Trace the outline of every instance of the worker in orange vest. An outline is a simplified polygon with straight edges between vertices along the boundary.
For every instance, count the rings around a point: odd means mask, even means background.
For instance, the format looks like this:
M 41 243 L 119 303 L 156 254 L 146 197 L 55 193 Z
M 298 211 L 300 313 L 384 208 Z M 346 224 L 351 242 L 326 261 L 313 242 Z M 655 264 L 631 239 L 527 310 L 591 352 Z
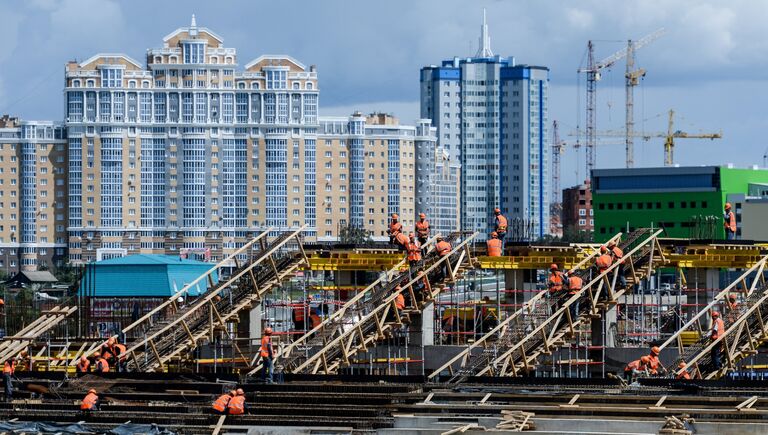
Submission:
M 497 233 L 499 240 L 503 241 L 506 235 L 508 227 L 508 223 L 506 218 L 501 214 L 500 208 L 494 208 L 495 222 L 495 232 Z
M 614 241 L 610 241 L 607 247 L 612 258 L 612 262 L 619 264 L 616 269 L 618 276 L 619 286 L 622 288 L 626 288 L 626 278 L 624 274 L 623 255 L 624 257 L 623 251 L 617 245 Z
M 107 373 L 110 371 L 110 367 L 108 361 L 104 358 L 102 356 L 98 351 L 94 355 L 94 359 L 96 362 L 94 371 L 97 373 Z
M 739 316 L 739 305 L 737 301 L 737 297 L 736 294 L 730 294 L 726 303 L 728 310 L 728 319 L 729 323 L 734 323 Z
M 557 264 L 550 264 L 550 275 L 548 281 L 548 286 L 551 297 L 562 291 L 564 282 L 563 275 L 561 272 L 559 272 Z
M 11 401 L 13 395 L 12 378 L 15 372 L 16 367 L 16 363 L 15 359 L 10 358 L 4 362 L 3 372 L 4 386 L 5 397 L 6 401 Z
M 724 321 L 721 318 L 719 312 L 715 311 L 711 313 L 712 319 L 712 329 L 708 334 L 711 341 L 715 341 L 723 335 L 725 331 Z M 718 370 L 722 367 L 721 358 L 721 349 L 722 343 L 718 343 L 711 349 L 711 359 L 716 370 Z
M 724 228 L 727 240 L 736 240 L 736 235 L 737 227 L 735 215 L 731 209 L 731 204 L 727 202 L 724 208 Z
M 426 216 L 423 212 L 419 214 L 419 220 L 415 224 L 416 235 L 421 246 L 425 246 L 428 240 L 430 233 L 430 223 L 426 220 Z
M 99 397 L 95 389 L 90 389 L 85 397 L 82 399 L 80 407 L 81 411 L 88 413 L 91 411 L 98 410 L 100 409 L 100 402 Z
M 397 293 L 397 294 L 394 300 L 395 304 L 395 307 L 399 310 L 397 311 L 402 311 L 405 307 L 406 306 L 405 301 L 405 297 L 403 293 L 401 285 L 397 285 L 394 290 L 393 292 Z
M 76 365 L 76 372 L 79 373 L 88 373 L 90 370 L 90 361 L 83 354 Z
M 407 245 L 407 258 L 409 263 L 412 267 L 416 265 L 421 261 L 422 257 L 421 251 L 421 247 L 419 243 L 416 239 L 414 234 L 410 232 L 409 237 L 409 241 Z
M 293 318 L 294 328 L 297 331 L 304 331 L 307 325 L 305 319 L 310 316 L 311 312 L 311 303 L 312 301 L 311 296 L 307 296 L 306 300 L 302 303 L 292 304 L 294 305 L 292 314 Z
M 502 256 L 502 241 L 498 239 L 498 235 L 495 231 L 490 233 L 491 238 L 487 240 L 487 255 L 493 257 L 498 257 Z
M 245 414 L 246 410 L 245 399 L 245 395 L 243 389 L 236 389 L 236 395 L 230 399 L 227 407 L 228 409 L 228 414 L 233 415 L 240 415 Z
M 582 278 L 577 275 L 575 270 L 571 270 L 565 273 L 565 277 L 564 286 L 568 291 L 567 296 L 570 300 L 570 297 L 577 294 L 583 287 L 583 282 Z M 575 321 L 577 319 L 579 310 L 579 298 L 571 304 L 569 308 L 571 319 L 571 321 Z
M 649 356 L 642 356 L 639 360 L 635 360 L 631 362 L 625 367 L 624 372 L 627 382 L 632 383 L 633 379 L 637 376 L 642 374 L 647 376 L 649 373 Z
M 116 356 L 118 353 L 116 346 L 116 340 L 114 337 L 110 337 L 101 347 L 100 351 L 102 358 L 106 359 L 110 364 L 110 365 L 115 366 L 117 362 Z
M 399 217 L 397 213 L 393 213 L 391 217 L 391 221 L 389 227 L 387 231 L 388 235 L 389 235 L 390 243 L 394 243 L 398 234 L 402 231 L 402 225 L 399 221 Z
M 605 246 L 601 246 L 600 249 L 601 254 L 597 257 L 596 261 L 596 265 L 598 269 L 598 273 L 602 273 L 610 267 L 612 263 L 613 259 L 611 255 L 609 254 L 607 249 Z
M 395 237 L 395 241 L 398 246 L 399 249 L 407 252 L 407 248 L 409 243 L 409 238 L 406 234 L 402 232 L 398 232 L 396 236 Z
M 446 257 L 449 255 L 452 248 L 450 243 L 444 240 L 441 236 L 436 236 L 436 249 L 437 255 L 441 258 Z M 445 260 L 441 266 L 441 279 L 447 277 L 449 274 L 448 264 L 447 264 L 449 260 Z
M 215 414 L 227 414 L 227 408 L 231 399 L 237 395 L 236 390 L 232 390 L 228 393 L 222 394 L 216 399 L 212 405 L 212 408 Z
M 659 346 L 653 346 L 650 351 L 648 356 L 649 360 L 649 370 L 651 375 L 658 375 L 662 372 L 666 373 L 666 370 L 659 360 L 660 350 Z
M 676 376 L 676 379 L 681 380 L 688 380 L 692 379 L 690 374 L 687 370 L 683 370 L 681 373 Z M 685 369 L 687 365 L 686 364 L 685 362 L 680 362 L 678 366 L 679 369 Z
M 273 363 L 274 359 L 274 354 L 272 342 L 272 337 L 273 331 L 271 327 L 267 327 L 264 331 L 264 335 L 261 339 L 260 350 L 260 357 L 261 355 L 263 369 L 262 374 L 262 380 L 267 383 L 273 383 L 273 375 L 274 367 Z

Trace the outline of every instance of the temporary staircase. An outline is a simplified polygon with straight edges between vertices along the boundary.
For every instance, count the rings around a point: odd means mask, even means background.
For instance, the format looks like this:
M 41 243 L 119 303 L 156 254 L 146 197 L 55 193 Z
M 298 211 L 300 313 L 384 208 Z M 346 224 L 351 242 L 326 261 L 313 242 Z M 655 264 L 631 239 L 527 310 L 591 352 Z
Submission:
M 662 350 L 676 346 L 678 355 L 673 364 L 668 367 L 668 371 L 678 375 L 687 370 L 695 378 L 716 379 L 737 368 L 739 361 L 746 357 L 757 354 L 757 348 L 768 341 L 768 287 L 765 276 L 768 256 L 764 256 L 755 264 L 743 273 L 728 286 L 716 295 L 713 300 L 659 347 Z M 711 313 L 718 310 L 725 325 L 725 332 L 716 340 L 710 339 L 707 334 L 711 328 Z M 737 294 L 740 301 L 734 310 L 728 308 L 728 295 Z M 712 351 L 715 346 L 721 347 L 719 369 L 712 359 Z M 678 368 L 680 362 L 686 362 L 686 368 Z
M 21 330 L 11 336 L 4 337 L 0 343 L 0 364 L 2 364 L 7 360 L 13 358 L 20 352 L 24 350 L 41 336 L 63 322 L 66 318 L 78 309 L 74 306 L 57 306 L 47 311 L 43 312 L 41 316 Z
M 277 356 L 277 368 L 290 373 L 335 374 L 342 367 L 351 365 L 353 356 L 376 346 L 379 342 L 392 335 L 393 331 L 409 323 L 414 315 L 420 314 L 423 308 L 431 302 L 447 284 L 460 278 L 466 269 L 473 266 L 468 244 L 477 236 L 473 234 L 466 236 L 456 232 L 446 238 L 453 246 L 449 255 L 444 257 L 429 253 L 424 260 L 421 270 L 417 271 L 413 267 L 400 272 L 393 269 L 387 277 L 378 280 L 346 304 L 323 323 L 279 352 Z M 395 298 L 402 293 L 409 302 L 405 309 L 398 311 L 395 307 Z
M 491 375 L 496 376 L 519 376 L 527 374 L 537 366 L 539 356 L 550 353 L 556 348 L 566 344 L 566 339 L 574 335 L 578 326 L 591 318 L 600 318 L 602 310 L 608 310 L 617 303 L 620 296 L 643 277 L 651 274 L 655 262 L 664 261 L 656 238 L 661 231 L 644 229 L 630 233 L 625 241 L 619 244 L 624 252 L 623 271 L 617 262 L 601 273 L 588 269 L 600 252 L 596 246 L 593 252 L 573 268 L 585 282 L 581 290 L 573 295 L 566 295 L 556 302 L 548 299 L 547 291 L 540 292 L 524 304 L 521 308 L 499 323 L 496 327 L 430 374 L 428 378 L 434 378 L 447 370 L 450 375 L 450 383 L 461 382 L 471 376 Z M 617 288 L 618 275 L 622 270 L 627 282 L 625 288 Z M 620 232 L 610 240 L 618 242 L 621 236 Z M 457 362 L 461 366 L 457 372 L 452 369 Z

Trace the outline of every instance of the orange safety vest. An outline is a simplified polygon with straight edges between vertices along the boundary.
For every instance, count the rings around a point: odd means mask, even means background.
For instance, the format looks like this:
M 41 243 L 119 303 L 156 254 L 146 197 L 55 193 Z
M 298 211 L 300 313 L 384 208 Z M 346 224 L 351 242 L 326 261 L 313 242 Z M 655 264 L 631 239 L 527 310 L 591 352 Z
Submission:
M 683 372 L 676 376 L 676 379 L 684 379 L 689 380 L 691 379 L 691 375 L 687 371 L 683 371 Z
M 400 293 L 396 296 L 395 301 L 396 309 L 401 310 L 405 308 L 405 299 L 402 293 Z
M 245 395 L 239 395 L 231 398 L 228 404 L 229 414 L 235 415 L 239 415 L 244 414 L 245 410 L 245 405 L 244 407 L 245 399 Z
M 660 365 L 661 364 L 659 359 L 657 356 L 649 355 L 648 356 L 650 360 L 649 365 L 650 371 L 652 374 L 656 374 L 658 369 Z
M 300 322 L 304 321 L 305 315 L 305 308 L 308 312 L 310 308 L 306 305 L 302 305 L 298 307 L 294 307 L 293 312 L 293 320 L 296 322 Z
M 400 231 L 396 236 L 395 238 L 397 243 L 406 248 L 409 242 L 409 237 Z
M 436 244 L 436 248 L 438 253 L 441 257 L 445 256 L 449 254 L 451 250 L 451 244 L 443 240 Z
M 408 260 L 411 261 L 417 261 L 421 260 L 421 249 L 417 242 L 409 242 L 407 245 L 408 256 Z
M 550 275 L 548 284 L 550 292 L 554 293 L 562 290 L 563 283 L 563 279 L 562 275 L 558 270 Z
M 115 349 L 117 352 L 116 356 L 119 356 L 119 361 L 125 361 L 126 357 L 126 346 L 122 344 L 115 344 Z
M 582 289 L 583 285 L 583 280 L 579 276 L 573 275 L 568 277 L 568 284 L 569 294 L 571 295 L 575 294 L 580 290 Z
M 313 310 L 310 314 L 310 323 L 312 328 L 314 328 L 318 326 L 322 323 L 322 320 L 320 316 L 314 311 Z
M 721 318 L 717 318 L 713 323 L 713 326 L 711 338 L 713 340 L 717 340 L 724 331 L 724 322 Z
M 4 363 L 3 374 L 6 375 L 13 375 L 15 371 L 15 361 L 7 361 Z
M 623 258 L 623 252 L 618 246 L 614 246 L 611 250 L 615 258 L 616 263 L 617 262 L 621 262 L 621 261 Z
M 596 264 L 598 268 L 601 272 L 605 270 L 612 265 L 612 258 L 609 254 L 604 254 L 599 256 L 596 260 Z
M 507 224 L 508 226 L 507 220 L 504 216 L 500 214 L 500 215 L 496 216 L 496 232 L 499 233 L 506 233 L 507 229 Z
M 223 394 L 213 403 L 212 408 L 217 411 L 221 412 L 225 411 L 232 398 L 233 397 L 229 394 Z
M 430 226 L 427 220 L 423 220 L 425 221 L 420 221 L 416 222 L 415 227 L 417 235 L 422 238 L 426 238 L 428 235 L 430 230 Z
M 261 340 L 260 351 L 260 355 L 263 357 L 270 357 L 271 337 L 266 335 L 264 336 L 263 336 Z
M 108 362 L 107 361 L 107 360 L 102 357 L 97 360 L 96 367 L 96 372 L 99 372 L 106 373 L 110 371 L 110 367 Z
M 391 222 L 389 228 L 390 236 L 394 237 L 401 232 L 402 228 L 402 224 L 399 222 Z
M 83 410 L 93 410 L 95 407 L 96 403 L 98 400 L 98 395 L 94 393 L 88 393 L 84 398 L 81 403 L 80 409 Z
M 489 256 L 498 257 L 502 256 L 502 241 L 496 238 L 492 238 L 487 241 L 487 255 Z
M 730 211 L 724 214 L 724 228 L 729 231 L 732 232 L 736 232 L 736 221 L 734 213 Z
M 629 372 L 633 370 L 643 371 L 646 368 L 642 363 L 640 359 L 632 361 L 628 364 L 627 365 L 624 370 L 625 372 Z
M 111 346 L 105 343 L 101 348 L 101 354 L 103 358 L 108 359 L 116 355 L 117 353 L 114 346 Z
M 79 373 L 85 373 L 89 371 L 90 366 L 90 362 L 86 359 L 84 363 L 80 360 L 76 365 L 76 371 Z

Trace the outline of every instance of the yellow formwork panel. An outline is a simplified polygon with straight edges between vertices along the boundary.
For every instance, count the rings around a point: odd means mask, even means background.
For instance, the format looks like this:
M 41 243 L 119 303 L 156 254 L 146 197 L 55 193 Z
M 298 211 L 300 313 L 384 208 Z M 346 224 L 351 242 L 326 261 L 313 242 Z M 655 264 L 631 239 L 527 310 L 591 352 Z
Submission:
M 305 270 L 322 271 L 374 271 L 389 270 L 400 262 L 404 257 L 403 253 L 360 252 L 331 252 L 333 253 L 323 255 L 316 253 L 308 255 L 309 265 Z

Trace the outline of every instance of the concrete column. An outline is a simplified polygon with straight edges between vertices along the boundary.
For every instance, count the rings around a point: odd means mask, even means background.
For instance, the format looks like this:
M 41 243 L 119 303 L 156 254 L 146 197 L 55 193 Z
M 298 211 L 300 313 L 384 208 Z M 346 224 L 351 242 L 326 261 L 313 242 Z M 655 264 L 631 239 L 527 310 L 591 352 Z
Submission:
M 412 346 L 430 346 L 434 345 L 434 322 L 435 308 L 433 303 L 430 303 L 423 308 L 421 315 L 413 319 L 412 325 L 416 327 L 421 329 L 414 332 L 410 337 Z
M 258 344 L 263 332 L 262 317 L 263 316 L 262 311 L 263 307 L 261 303 L 253 308 L 248 312 L 249 332 L 250 343 L 252 346 Z
M 531 299 L 534 295 L 532 291 L 536 289 L 537 282 L 537 278 L 536 270 L 504 270 L 504 289 L 509 290 L 523 290 L 523 293 L 505 293 L 503 303 L 512 304 L 521 304 L 526 302 Z

